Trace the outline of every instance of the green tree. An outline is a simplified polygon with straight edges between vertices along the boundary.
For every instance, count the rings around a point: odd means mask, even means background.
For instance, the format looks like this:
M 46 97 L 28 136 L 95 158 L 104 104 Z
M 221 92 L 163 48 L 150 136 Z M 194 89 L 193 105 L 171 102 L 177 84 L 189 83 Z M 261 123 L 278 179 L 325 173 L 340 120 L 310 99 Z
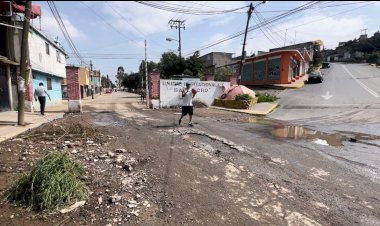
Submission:
M 193 76 L 193 72 L 187 68 L 186 68 L 183 73 L 183 74 Z
M 174 75 L 178 74 L 182 74 L 186 68 L 186 63 L 184 59 L 179 57 L 179 56 L 172 52 L 167 52 L 163 53 L 160 60 L 159 67 L 162 78 L 167 79 L 171 76 Z
M 190 56 L 190 57 L 186 59 L 186 69 L 187 69 L 192 72 L 193 77 L 194 76 L 201 77 L 202 74 L 204 74 L 205 68 L 204 64 L 199 57 L 199 51 L 195 52 L 193 56 Z
M 131 74 L 125 77 L 121 83 L 123 86 L 132 89 L 137 89 L 141 87 L 141 77 L 140 73 L 131 73 Z
M 108 87 L 115 88 L 116 86 L 116 85 L 112 83 L 112 82 L 108 77 L 108 81 L 106 76 L 102 76 L 101 79 L 101 84 L 103 88 L 110 88 Z
M 127 75 L 125 72 L 124 68 L 121 66 L 120 65 L 117 69 L 116 80 L 117 78 L 117 84 L 119 87 L 122 83 L 122 82 Z
M 380 53 L 378 52 L 373 52 L 372 54 L 368 56 L 367 61 L 369 63 L 378 63 L 380 58 Z
M 148 61 L 147 64 L 148 70 L 148 74 L 152 72 L 154 69 L 158 69 L 158 64 L 152 61 Z M 145 61 L 143 60 L 141 64 L 140 62 L 139 71 L 140 75 L 145 76 Z
M 219 67 L 221 68 L 217 68 L 214 79 L 216 81 L 227 81 L 230 75 L 232 75 L 232 73 L 230 69 L 226 67 Z

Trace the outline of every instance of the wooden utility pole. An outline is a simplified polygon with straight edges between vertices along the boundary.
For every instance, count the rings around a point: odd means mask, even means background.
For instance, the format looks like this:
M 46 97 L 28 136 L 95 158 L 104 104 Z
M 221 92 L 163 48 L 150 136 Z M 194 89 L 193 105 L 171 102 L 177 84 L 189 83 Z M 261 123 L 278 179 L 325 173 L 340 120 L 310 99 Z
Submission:
M 175 28 L 177 29 L 178 27 L 179 33 L 179 49 L 178 47 L 179 54 L 180 59 L 181 57 L 181 29 L 183 28 L 185 31 L 185 27 L 184 22 L 186 21 L 176 20 L 171 19 L 169 22 L 171 28 Z
M 240 71 L 238 79 L 238 85 L 240 85 L 241 81 L 242 72 L 243 62 L 245 58 L 245 51 L 246 39 L 248 31 L 249 23 L 252 13 L 254 9 L 253 5 L 251 2 L 249 8 L 248 12 L 248 16 L 246 26 L 244 38 L 242 52 L 241 60 L 241 64 Z
M 146 101 L 148 109 L 150 107 L 149 104 L 149 90 L 148 83 L 149 85 L 148 80 L 148 75 L 147 60 L 147 48 L 146 39 L 145 42 L 145 68 L 146 84 L 146 93 L 145 91 L 146 97 Z
M 25 12 L 23 26 L 22 40 L 21 49 L 20 70 L 20 76 L 18 76 L 18 125 L 24 125 L 25 97 L 25 83 L 27 86 L 28 82 L 28 77 L 29 77 L 26 73 L 27 60 L 28 48 L 28 39 L 30 23 L 30 19 L 31 11 L 32 1 L 26 1 Z

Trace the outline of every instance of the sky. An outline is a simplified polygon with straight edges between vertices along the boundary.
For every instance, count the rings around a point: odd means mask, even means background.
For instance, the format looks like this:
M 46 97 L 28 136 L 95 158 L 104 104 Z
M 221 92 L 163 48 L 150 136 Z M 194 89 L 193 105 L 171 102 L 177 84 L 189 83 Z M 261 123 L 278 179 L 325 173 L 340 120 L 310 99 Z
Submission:
M 237 32 L 244 31 L 247 21 L 247 6 L 252 2 L 246 1 L 180 1 L 154 2 L 158 4 L 168 4 L 176 8 L 185 7 L 190 10 L 209 11 L 219 11 L 246 7 L 233 12 L 209 15 L 194 15 L 162 10 L 131 1 L 120 1 L 116 2 L 106 1 L 56 1 L 55 4 L 73 42 L 81 55 L 87 62 L 92 61 L 94 70 L 100 70 L 102 75 L 109 75 L 113 82 L 118 67 L 122 65 L 127 73 L 138 72 L 139 65 L 145 56 L 144 39 L 147 43 L 147 60 L 158 62 L 162 53 L 170 51 L 178 52 L 178 41 L 167 42 L 166 38 L 178 39 L 178 30 L 169 26 L 169 20 L 174 19 L 184 20 L 185 30 L 181 29 L 182 56 L 188 57 L 205 45 L 216 42 Z M 370 37 L 375 32 L 380 30 L 380 12 L 380 2 L 351 2 L 323 1 L 313 7 L 284 18 L 264 27 L 250 31 L 247 36 L 246 49 L 247 55 L 292 44 L 316 40 L 323 40 L 326 49 L 336 48 L 339 42 L 357 38 L 365 31 Z M 33 3 L 41 6 L 42 10 L 41 21 L 35 18 L 31 24 L 52 39 L 56 37 L 69 55 L 68 64 L 79 65 L 50 10 L 45 1 L 34 1 Z M 249 26 L 253 26 L 265 20 L 281 14 L 307 3 L 307 1 L 268 1 L 267 3 L 258 5 L 255 9 L 249 22 Z M 241 55 L 244 35 L 235 38 L 200 51 L 201 56 L 211 52 L 228 52 L 237 56 Z M 254 6 L 262 2 L 252 1 Z

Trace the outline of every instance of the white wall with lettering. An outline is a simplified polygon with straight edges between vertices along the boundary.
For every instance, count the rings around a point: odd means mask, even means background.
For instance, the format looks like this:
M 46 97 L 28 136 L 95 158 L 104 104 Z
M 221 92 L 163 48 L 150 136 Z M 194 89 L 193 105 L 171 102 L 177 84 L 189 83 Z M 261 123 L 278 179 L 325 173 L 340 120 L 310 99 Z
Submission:
M 201 81 L 189 81 L 192 83 L 191 88 L 195 88 L 197 91 L 197 93 L 193 100 L 194 101 L 200 101 L 208 106 L 212 105 L 215 99 L 220 97 L 223 94 L 224 90 L 230 88 L 230 82 Z M 164 80 L 160 79 L 160 107 L 165 107 L 182 106 L 182 99 L 181 92 L 186 86 L 186 80 Z

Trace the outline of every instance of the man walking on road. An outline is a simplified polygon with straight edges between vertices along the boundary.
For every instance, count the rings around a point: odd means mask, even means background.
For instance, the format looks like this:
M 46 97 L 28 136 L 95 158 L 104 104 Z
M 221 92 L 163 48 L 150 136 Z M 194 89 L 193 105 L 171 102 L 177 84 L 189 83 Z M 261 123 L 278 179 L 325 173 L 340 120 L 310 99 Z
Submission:
M 193 107 L 192 100 L 194 97 L 196 93 L 191 90 L 190 89 L 190 82 L 186 82 L 186 87 L 182 92 L 183 101 L 182 106 L 182 114 L 179 120 L 179 125 L 181 124 L 182 118 L 188 114 L 189 114 L 189 126 L 193 126 L 193 124 L 191 123 L 193 112 Z
M 141 89 L 140 96 L 140 102 L 143 103 L 145 98 L 145 90 L 143 89 Z
M 37 101 L 37 97 L 40 104 L 40 107 L 41 115 L 44 115 L 45 110 L 46 98 L 45 93 L 48 96 L 50 101 L 52 101 L 51 100 L 50 96 L 45 88 L 43 82 L 39 83 L 39 87 L 36 88 L 34 93 L 35 101 Z

